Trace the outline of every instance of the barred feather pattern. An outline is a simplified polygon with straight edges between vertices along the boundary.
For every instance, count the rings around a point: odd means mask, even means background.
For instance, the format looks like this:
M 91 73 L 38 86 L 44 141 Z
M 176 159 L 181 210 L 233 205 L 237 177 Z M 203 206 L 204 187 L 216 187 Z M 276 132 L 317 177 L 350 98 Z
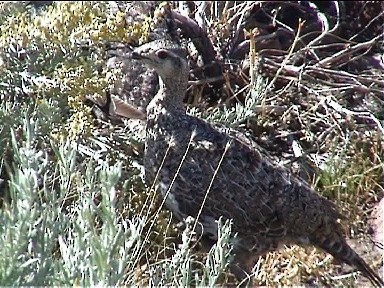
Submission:
M 301 245 L 313 245 L 322 249 L 331 254 L 336 258 L 360 270 L 374 285 L 381 286 L 383 282 L 378 275 L 347 243 L 337 219 L 342 218 L 335 205 L 314 191 L 308 184 L 293 175 L 286 169 L 273 162 L 266 152 L 237 132 L 230 129 L 215 126 L 203 120 L 186 114 L 182 102 L 187 88 L 189 71 L 185 56 L 179 45 L 163 40 L 158 40 L 139 47 L 133 52 L 133 58 L 143 62 L 150 68 L 154 68 L 160 78 L 160 89 L 147 108 L 147 115 L 145 161 L 146 180 L 150 185 L 155 184 L 155 188 L 163 197 L 167 197 L 166 204 L 180 220 L 190 216 L 197 218 L 202 225 L 202 233 L 213 240 L 217 240 L 217 229 L 216 220 L 221 216 L 228 219 L 233 219 L 233 230 L 238 234 L 235 249 L 236 256 L 231 266 L 233 272 L 240 279 L 247 277 L 255 258 L 284 244 L 293 243 Z

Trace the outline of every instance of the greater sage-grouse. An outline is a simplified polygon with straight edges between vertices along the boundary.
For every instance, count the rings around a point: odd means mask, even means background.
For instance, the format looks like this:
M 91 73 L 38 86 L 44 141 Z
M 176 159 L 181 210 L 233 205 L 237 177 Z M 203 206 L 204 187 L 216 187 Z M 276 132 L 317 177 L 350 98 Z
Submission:
M 227 219 L 233 219 L 233 228 L 237 234 L 237 240 L 234 249 L 236 255 L 231 267 L 235 275 L 240 279 L 246 277 L 255 258 L 284 244 L 293 243 L 304 245 L 309 244 L 323 249 L 339 260 L 357 268 L 373 283 L 379 286 L 384 284 L 378 275 L 347 243 L 337 219 L 341 217 L 332 203 L 318 194 L 302 180 L 294 176 L 286 169 L 277 165 L 263 152 L 237 133 L 227 129 L 216 127 L 201 119 L 187 115 L 182 102 L 187 88 L 189 73 L 188 63 L 182 49 L 174 42 L 163 40 L 156 40 L 136 48 L 132 53 L 133 59 L 140 60 L 159 74 L 160 89 L 147 108 L 147 116 L 145 158 L 144 162 L 147 181 L 150 185 L 154 184 L 157 190 L 166 200 L 166 204 L 180 220 L 188 216 L 197 217 L 203 228 L 202 232 L 213 240 L 217 239 L 217 219 L 221 216 Z

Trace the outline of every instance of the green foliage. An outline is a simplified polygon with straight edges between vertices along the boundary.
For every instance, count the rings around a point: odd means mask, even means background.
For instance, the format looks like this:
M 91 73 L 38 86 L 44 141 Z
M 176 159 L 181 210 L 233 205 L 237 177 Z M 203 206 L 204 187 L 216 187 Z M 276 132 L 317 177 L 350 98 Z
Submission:
M 109 41 L 119 41 L 128 42 L 133 39 L 140 42 L 146 39 L 151 22 L 149 18 L 139 23 L 126 23 L 124 13 L 119 11 L 113 12 L 108 2 L 57 2 L 34 14 L 25 5 L 13 4 L 3 5 L 0 15 L 3 20 L 0 25 L 0 100 L 10 99 L 14 101 L 32 102 L 36 105 L 40 104 L 40 99 L 54 99 L 62 110 L 63 116 L 70 112 L 60 132 L 77 137 L 88 134 L 92 126 L 89 109 L 83 104 L 83 100 L 86 95 L 92 95 L 95 99 L 103 95 L 107 87 L 115 82 L 118 73 L 109 71 L 103 68 L 105 59 L 104 50 L 105 43 Z
M 139 218 L 123 219 L 116 212 L 115 185 L 119 179 L 121 168 L 119 163 L 111 167 L 104 163 L 97 165 L 91 162 L 86 163 L 83 171 L 79 170 L 76 159 L 75 143 L 67 141 L 56 145 L 53 141 L 44 151 L 37 148 L 36 126 L 25 118 L 23 126 L 23 141 L 18 140 L 16 134 L 12 131 L 13 171 L 10 178 L 8 191 L 11 201 L 6 203 L 0 211 L 0 239 L 1 243 L 0 256 L 0 285 L 94 285 L 98 284 L 117 285 L 124 280 L 126 271 L 137 257 L 135 253 L 139 247 L 142 222 Z M 96 193 L 100 199 L 99 203 L 95 203 Z
M 207 256 L 204 264 L 198 262 L 198 258 L 193 253 L 190 247 L 191 240 L 194 233 L 192 230 L 194 219 L 187 219 L 187 228 L 183 231 L 182 238 L 182 242 L 172 257 L 164 260 L 149 267 L 150 285 L 157 286 L 162 286 L 166 285 L 184 287 L 191 285 L 215 287 L 214 286 L 220 283 L 220 278 L 226 270 L 229 263 L 232 257 L 231 250 L 232 252 L 231 221 L 228 220 L 223 223 L 223 219 L 220 218 L 218 222 L 218 241 L 210 250 Z M 193 268 L 199 265 L 201 269 L 197 270 Z
M 257 76 L 255 82 L 251 86 L 245 97 L 244 104 L 237 102 L 234 106 L 224 105 L 221 107 L 215 107 L 207 111 L 202 111 L 195 107 L 188 108 L 188 113 L 197 117 L 203 118 L 213 123 L 220 123 L 224 124 L 229 127 L 235 128 L 244 123 L 248 119 L 255 116 L 255 110 L 256 106 L 260 105 L 264 96 L 266 85 L 266 80 L 260 76 Z
M 365 209 L 368 209 L 370 204 L 377 201 L 377 197 L 382 193 L 384 185 L 384 180 L 382 176 L 383 170 L 383 150 L 380 138 L 378 134 L 366 131 L 366 139 L 362 139 L 356 138 L 356 134 L 353 132 L 342 147 L 334 146 L 330 153 L 331 157 L 324 163 L 323 168 L 316 179 L 315 186 L 328 198 L 337 200 L 343 211 L 350 218 L 362 221 L 362 214 Z

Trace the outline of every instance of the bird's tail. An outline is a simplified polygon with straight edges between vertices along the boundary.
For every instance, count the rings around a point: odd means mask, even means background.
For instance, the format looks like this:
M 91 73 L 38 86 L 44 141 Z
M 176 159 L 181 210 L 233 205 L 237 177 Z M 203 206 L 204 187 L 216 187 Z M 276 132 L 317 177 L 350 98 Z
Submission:
M 320 244 L 319 241 L 316 241 L 318 246 L 334 256 L 336 259 L 348 264 L 356 268 L 361 271 L 363 275 L 371 281 L 371 283 L 379 287 L 383 287 L 384 283 L 378 274 L 351 248 L 342 236 L 338 235 L 333 237 L 324 237 Z

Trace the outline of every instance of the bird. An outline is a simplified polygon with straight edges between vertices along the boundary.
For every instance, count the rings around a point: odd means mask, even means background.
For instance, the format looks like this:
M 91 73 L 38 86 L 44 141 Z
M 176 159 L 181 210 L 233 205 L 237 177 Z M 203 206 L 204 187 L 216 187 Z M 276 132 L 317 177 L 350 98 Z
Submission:
M 189 68 L 185 50 L 175 41 L 166 39 L 158 39 L 135 48 L 132 53 L 132 58 L 155 70 L 159 77 L 159 90 L 146 108 L 146 134 L 144 156 L 145 179 L 165 200 L 165 204 L 178 219 L 182 220 L 189 216 L 194 218 L 201 223 L 201 234 L 213 241 L 217 240 L 217 220 L 221 217 L 232 220 L 232 227 L 237 235 L 233 249 L 235 256 L 229 268 L 239 280 L 247 279 L 256 258 L 285 244 L 312 245 L 330 253 L 335 258 L 356 268 L 375 285 L 383 286 L 383 280 L 349 245 L 344 237 L 339 219 L 344 217 L 338 211 L 336 205 L 318 193 L 303 180 L 295 176 L 287 169 L 273 161 L 263 149 L 237 131 L 210 123 L 202 119 L 187 114 L 182 101 L 188 88 Z
M 126 118 L 141 119 L 141 120 L 145 119 L 145 114 L 134 105 L 132 105 L 124 101 L 123 100 L 107 91 L 105 97 L 101 97 L 97 98 L 92 95 L 85 95 L 84 100 L 85 104 L 92 107 L 92 112 L 96 118 L 106 121 L 107 119 L 112 120 L 120 119 L 118 117 Z

